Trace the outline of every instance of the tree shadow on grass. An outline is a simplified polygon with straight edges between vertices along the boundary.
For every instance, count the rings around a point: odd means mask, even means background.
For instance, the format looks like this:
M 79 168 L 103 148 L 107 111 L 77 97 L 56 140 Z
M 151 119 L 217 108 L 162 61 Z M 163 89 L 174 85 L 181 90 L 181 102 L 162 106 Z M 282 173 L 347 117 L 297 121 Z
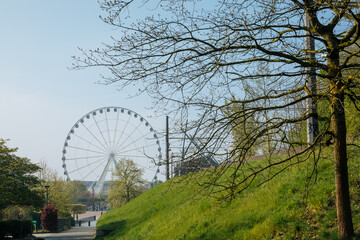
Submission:
M 96 238 L 94 238 L 99 240 L 104 238 L 105 237 L 111 237 L 112 235 L 121 236 L 125 234 L 126 224 L 126 220 L 119 220 L 121 221 L 117 221 L 113 222 L 103 225 L 99 228 L 97 228 L 96 233 Z

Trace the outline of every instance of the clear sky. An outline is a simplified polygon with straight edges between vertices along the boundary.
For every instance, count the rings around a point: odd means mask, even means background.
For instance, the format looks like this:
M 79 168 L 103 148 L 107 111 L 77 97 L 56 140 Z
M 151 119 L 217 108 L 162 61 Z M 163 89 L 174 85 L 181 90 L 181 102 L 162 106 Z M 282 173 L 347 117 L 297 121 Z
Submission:
M 81 47 L 86 49 L 100 47 L 102 42 L 110 42 L 110 36 L 115 34 L 114 29 L 102 22 L 99 18 L 101 11 L 96 0 L 38 0 L 34 1 L 24 0 L 1 0 L 0 16 L 0 138 L 10 139 L 8 146 L 19 148 L 18 155 L 30 158 L 33 162 L 46 161 L 50 167 L 55 169 L 62 174 L 62 150 L 65 139 L 70 129 L 81 116 L 97 108 L 108 106 L 121 106 L 133 110 L 146 118 L 156 130 L 163 131 L 165 124 L 165 117 L 156 118 L 149 115 L 155 115 L 150 109 L 152 100 L 145 96 L 134 98 L 129 98 L 129 93 L 116 90 L 116 86 L 103 86 L 95 83 L 101 80 L 99 75 L 102 70 L 94 68 L 80 71 L 68 70 L 72 62 L 71 56 L 80 54 L 76 47 Z M 161 144 L 163 150 L 163 138 Z

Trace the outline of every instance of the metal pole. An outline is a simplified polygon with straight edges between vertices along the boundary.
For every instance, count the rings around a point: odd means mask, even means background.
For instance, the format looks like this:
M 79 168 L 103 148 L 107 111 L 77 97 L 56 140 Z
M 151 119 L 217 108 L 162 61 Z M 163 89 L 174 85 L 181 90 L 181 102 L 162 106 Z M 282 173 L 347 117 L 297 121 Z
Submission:
M 166 180 L 169 180 L 170 179 L 169 170 L 169 129 L 168 122 L 169 118 L 170 117 L 166 116 Z
M 50 186 L 47 185 L 45 186 L 46 190 L 46 206 L 48 206 L 48 190 Z
M 92 211 L 95 211 L 95 196 L 94 187 L 93 185 L 92 192 Z
M 307 143 L 313 143 L 318 134 L 318 121 L 315 116 L 311 116 L 311 117 L 307 119 Z M 317 90 L 316 84 L 315 68 L 312 66 L 308 67 L 305 67 L 306 75 L 306 86 L 311 94 L 316 94 Z M 309 31 L 305 31 L 305 42 L 306 58 L 308 59 L 315 60 L 315 43 Z M 316 100 L 313 98 L 308 98 L 306 101 L 306 113 L 311 114 L 317 115 L 317 111 Z M 305 12 L 305 27 L 311 28 L 309 16 Z

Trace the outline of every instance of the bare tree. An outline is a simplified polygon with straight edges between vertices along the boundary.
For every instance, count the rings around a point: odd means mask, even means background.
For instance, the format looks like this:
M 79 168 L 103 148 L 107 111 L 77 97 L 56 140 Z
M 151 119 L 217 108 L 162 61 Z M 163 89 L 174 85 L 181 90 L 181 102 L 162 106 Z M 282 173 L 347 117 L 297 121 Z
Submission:
M 197 135 L 203 139 L 199 153 L 212 149 L 209 153 L 221 154 L 222 146 L 228 144 L 227 140 L 232 138 L 232 130 L 244 121 L 262 112 L 267 114 L 268 118 L 262 118 L 245 138 L 237 142 L 230 152 L 223 155 L 223 164 L 216 171 L 208 185 L 222 187 L 231 196 L 241 191 L 254 181 L 253 179 L 274 166 L 282 166 L 277 172 L 273 172 L 263 181 L 268 181 L 288 167 L 311 158 L 316 158 L 316 151 L 326 145 L 332 144 L 334 151 L 335 181 L 339 237 L 349 239 L 354 235 L 350 204 L 346 144 L 347 146 L 344 100 L 347 96 L 358 110 L 359 97 L 353 89 L 359 87 L 359 80 L 357 76 L 351 75 L 345 77 L 344 72 L 359 68 L 359 63 L 351 60 L 360 56 L 360 48 L 357 42 L 360 35 L 360 15 L 355 1 L 315 0 L 263 0 L 175 1 L 159 0 L 155 1 L 154 13 L 136 21 L 127 18 L 132 12 L 137 0 L 109 1 L 103 0 L 100 4 L 107 14 L 103 21 L 122 30 L 121 36 L 102 48 L 88 51 L 82 50 L 83 56 L 75 58 L 75 68 L 79 69 L 88 67 L 101 66 L 108 68 L 111 74 L 103 79 L 109 84 L 114 83 L 122 87 L 138 82 L 142 84 L 141 92 L 146 92 L 162 103 L 177 107 L 184 111 L 195 109 L 205 115 Z M 254 169 L 248 174 L 240 177 L 251 148 L 262 138 L 269 135 L 278 142 L 273 145 L 275 150 L 287 148 L 292 150 L 285 159 L 269 161 L 268 165 Z M 322 124 L 318 135 L 312 143 L 292 138 L 289 134 L 293 128 L 310 118 L 317 118 Z M 262 96 L 242 99 L 242 82 L 271 78 L 281 89 L 274 89 L 272 83 L 268 83 L 268 88 Z M 311 111 L 300 111 L 289 114 L 290 110 L 303 103 L 308 99 L 324 102 L 331 110 L 330 115 L 323 116 Z M 325 83 L 316 94 L 305 83 L 306 74 L 321 78 Z M 305 48 L 303 38 L 309 34 L 315 41 L 315 51 Z M 239 104 L 245 107 L 224 115 L 227 110 Z M 256 70 L 260 63 L 271 71 L 263 73 Z M 225 182 L 220 177 L 226 171 L 233 171 Z M 304 24 L 305 13 L 309 17 L 310 27 Z M 154 2 L 145 0 L 145 5 Z M 262 104 L 266 99 L 267 105 Z

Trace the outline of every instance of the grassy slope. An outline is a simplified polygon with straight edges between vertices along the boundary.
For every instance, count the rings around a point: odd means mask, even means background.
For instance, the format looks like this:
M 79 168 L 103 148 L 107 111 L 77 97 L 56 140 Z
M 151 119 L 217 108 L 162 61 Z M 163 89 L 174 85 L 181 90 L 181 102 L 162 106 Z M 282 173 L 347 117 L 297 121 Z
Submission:
M 335 239 L 337 235 L 333 172 L 333 164 L 328 156 L 319 162 L 317 180 L 308 192 L 308 197 L 304 196 L 305 182 L 305 176 L 308 166 L 312 165 L 309 161 L 299 167 L 289 169 L 266 184 L 259 187 L 252 187 L 244 192 L 230 203 L 219 202 L 213 198 L 198 196 L 198 186 L 185 182 L 170 186 L 170 182 L 164 183 L 150 190 L 119 209 L 112 210 L 101 217 L 97 225 L 98 229 L 114 230 L 103 239 L 246 239 L 307 239 L 311 238 L 320 239 Z M 356 233 L 360 233 L 360 151 L 352 150 L 349 158 L 353 217 Z

